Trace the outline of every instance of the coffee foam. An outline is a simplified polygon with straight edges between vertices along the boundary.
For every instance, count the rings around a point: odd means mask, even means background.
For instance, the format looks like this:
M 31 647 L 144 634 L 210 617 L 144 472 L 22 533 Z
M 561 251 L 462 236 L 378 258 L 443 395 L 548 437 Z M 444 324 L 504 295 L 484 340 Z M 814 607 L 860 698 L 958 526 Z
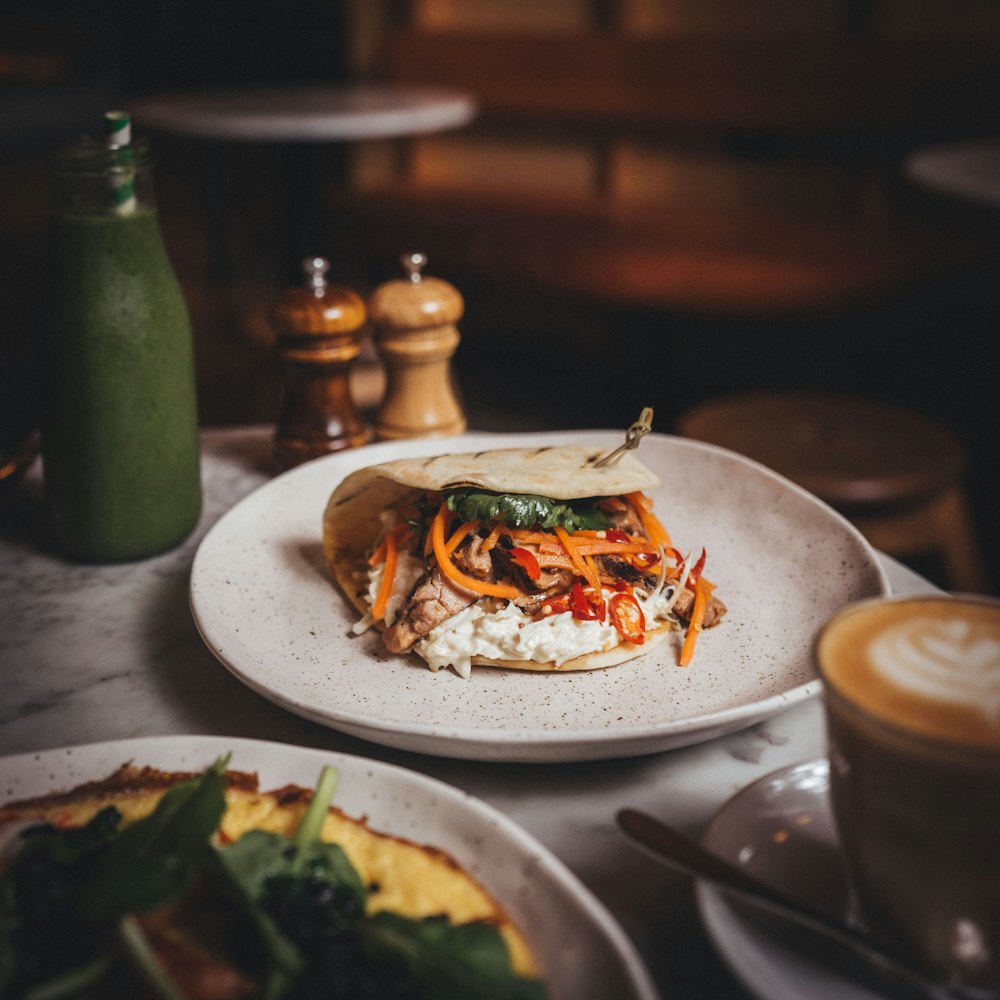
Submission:
M 834 620 L 821 635 L 817 650 L 820 668 L 826 680 L 863 709 L 898 725 L 958 741 L 1000 746 L 1000 602 L 945 597 L 872 602 L 854 609 Z
M 949 702 L 980 711 L 996 725 L 1000 726 L 1000 623 L 992 630 L 983 624 L 955 618 L 941 620 L 920 617 L 890 627 L 871 643 L 870 654 L 874 667 L 887 681 L 919 697 Z

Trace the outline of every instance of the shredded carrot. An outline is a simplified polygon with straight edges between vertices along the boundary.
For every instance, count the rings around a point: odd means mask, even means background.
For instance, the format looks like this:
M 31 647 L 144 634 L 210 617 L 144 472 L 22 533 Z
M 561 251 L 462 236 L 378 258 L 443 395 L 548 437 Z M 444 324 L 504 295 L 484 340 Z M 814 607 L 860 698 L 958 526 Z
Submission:
M 533 531 L 525 529 L 509 529 L 509 533 L 512 539 L 520 543 L 528 542 L 526 543 L 542 544 L 555 541 L 555 536 L 547 532 Z
M 452 582 L 465 589 L 486 595 L 510 599 L 516 598 L 521 593 L 516 587 L 502 584 L 493 584 L 478 580 L 464 573 L 454 565 L 446 548 L 444 533 L 447 516 L 446 507 L 442 505 L 435 516 L 429 533 L 433 550 L 442 573 Z
M 584 556 L 591 556 L 605 554 L 635 554 L 642 553 L 653 554 L 657 551 L 655 546 L 647 541 L 623 543 L 609 542 L 605 543 L 601 542 L 589 543 L 585 540 L 582 544 L 575 544 L 576 551 Z
M 587 574 L 586 566 L 582 558 L 579 554 L 568 533 L 563 527 L 555 526 L 554 532 L 577 572 L 580 576 L 586 578 Z
M 454 551 L 467 535 L 478 527 L 479 521 L 468 521 L 462 523 L 450 537 L 446 544 L 446 551 L 450 554 Z
M 589 566 L 566 530 L 556 525 L 553 530 L 562 544 L 574 567 L 579 576 L 586 580 L 588 584 L 600 594 L 600 582 L 596 567 L 592 568 L 593 564 Z
M 391 594 L 398 560 L 398 548 L 396 534 L 393 530 L 386 534 L 383 542 L 385 549 L 385 566 L 383 575 L 371 612 L 374 619 L 378 620 L 383 618 L 389 598 Z
M 448 509 L 446 504 L 441 504 L 436 515 L 443 517 L 443 534 L 447 537 L 455 515 Z M 425 535 L 423 554 L 425 558 L 433 551 L 432 534 L 429 529 Z
M 695 583 L 695 595 L 691 618 L 678 662 L 680 666 L 686 666 L 690 663 L 698 636 L 703 628 L 703 621 L 709 598 L 714 586 L 702 578 Z
M 368 564 L 370 567 L 374 567 L 382 563 L 386 557 L 387 543 L 383 537 L 383 540 L 368 559 Z
M 485 539 L 482 546 L 482 551 L 490 551 L 497 543 L 501 534 L 505 529 L 502 523 L 498 522 Z
M 647 536 L 654 545 L 665 547 L 672 546 L 669 534 L 656 516 L 652 511 L 652 500 L 640 492 L 625 493 L 626 499 L 631 503 L 642 523 Z
M 556 567 L 567 569 L 576 569 L 575 565 L 561 548 L 560 552 L 556 553 L 544 551 L 538 553 L 537 558 L 541 567 L 546 568 Z

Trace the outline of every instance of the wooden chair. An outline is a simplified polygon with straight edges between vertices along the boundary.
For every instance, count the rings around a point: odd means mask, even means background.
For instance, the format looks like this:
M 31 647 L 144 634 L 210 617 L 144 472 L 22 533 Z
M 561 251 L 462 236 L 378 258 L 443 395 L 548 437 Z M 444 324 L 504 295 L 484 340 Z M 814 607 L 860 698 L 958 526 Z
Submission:
M 967 592 L 989 592 L 989 583 L 976 544 L 963 484 L 967 458 L 962 442 L 946 427 L 920 414 L 885 403 L 833 393 L 801 392 L 757 392 L 730 396 L 698 404 L 680 416 L 676 429 L 681 435 L 725 447 L 764 464 L 817 496 L 848 517 L 875 547 L 903 561 L 929 555 L 941 560 L 949 589 Z

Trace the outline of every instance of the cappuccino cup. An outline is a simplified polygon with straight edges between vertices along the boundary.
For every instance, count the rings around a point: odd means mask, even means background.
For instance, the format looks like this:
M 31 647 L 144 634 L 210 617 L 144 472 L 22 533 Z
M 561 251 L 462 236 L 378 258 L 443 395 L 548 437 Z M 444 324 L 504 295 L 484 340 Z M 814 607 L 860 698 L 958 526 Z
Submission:
M 823 626 L 815 645 L 815 661 L 824 685 L 832 806 L 850 881 L 855 918 L 871 932 L 906 950 L 930 976 L 976 997 L 1000 997 L 1000 601 L 988 597 L 946 594 L 868 600 L 847 607 Z

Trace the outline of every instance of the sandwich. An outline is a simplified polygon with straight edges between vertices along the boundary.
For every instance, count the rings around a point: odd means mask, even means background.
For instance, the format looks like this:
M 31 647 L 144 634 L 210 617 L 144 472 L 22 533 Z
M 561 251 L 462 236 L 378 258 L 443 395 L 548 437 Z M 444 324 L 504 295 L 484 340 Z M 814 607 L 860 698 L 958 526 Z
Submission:
M 386 649 L 394 653 L 416 652 L 435 671 L 449 666 L 466 678 L 474 665 L 536 671 L 595 670 L 624 662 L 648 652 L 673 633 L 683 633 L 677 662 L 690 663 L 698 633 L 719 623 L 726 611 L 705 574 L 706 552 L 679 551 L 655 513 L 649 492 L 659 486 L 659 478 L 628 450 L 613 464 L 597 465 L 603 452 L 580 445 L 495 450 L 392 461 L 354 471 L 333 490 L 323 513 L 323 551 L 332 576 L 361 617 L 354 630 L 380 629 Z
M 187 1000 L 303 1000 L 314 996 L 334 1000 L 460 998 L 476 995 L 523 1000 L 544 1000 L 546 993 L 527 940 L 489 891 L 443 850 L 380 832 L 329 804 L 338 774 L 325 767 L 314 789 L 291 785 L 268 791 L 259 789 L 256 775 L 229 769 L 226 757 L 200 773 L 168 772 L 127 763 L 109 776 L 73 789 L 0 806 L 0 889 L 4 919 L 0 924 L 0 996 L 162 997 Z

